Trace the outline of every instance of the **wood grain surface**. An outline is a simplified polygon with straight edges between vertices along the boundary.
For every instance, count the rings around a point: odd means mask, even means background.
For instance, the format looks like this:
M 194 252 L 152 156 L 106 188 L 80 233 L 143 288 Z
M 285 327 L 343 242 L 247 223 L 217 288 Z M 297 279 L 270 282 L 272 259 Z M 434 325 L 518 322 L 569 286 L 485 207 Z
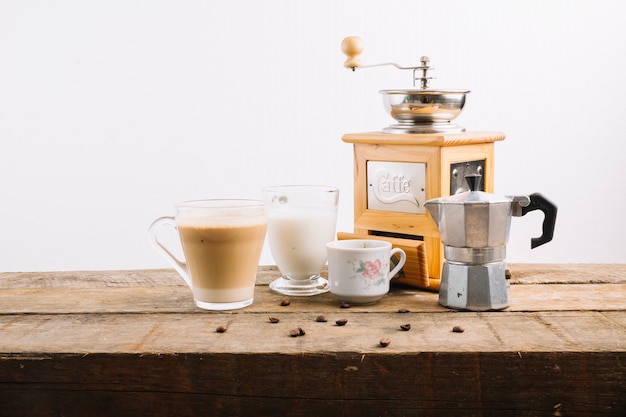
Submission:
M 172 270 L 0 273 L 0 416 L 116 415 L 245 416 L 263 415 L 384 416 L 621 416 L 626 414 L 626 265 L 511 265 L 512 306 L 500 312 L 457 312 L 437 305 L 437 293 L 397 285 L 377 305 L 343 308 L 331 294 L 300 298 L 291 296 L 289 306 L 280 306 L 285 296 L 271 292 L 267 284 L 280 275 L 274 266 L 260 267 L 253 306 L 229 312 L 210 312 L 196 308 L 184 281 Z M 302 328 L 304 336 L 290 337 L 293 328 Z M 379 344 L 381 337 L 391 341 L 386 348 Z M 348 321 L 343 327 L 334 323 L 341 318 Z M 224 333 L 216 332 L 217 326 L 228 326 Z M 452 332 L 455 326 L 463 327 L 464 332 Z M 315 320 L 322 314 L 327 322 Z

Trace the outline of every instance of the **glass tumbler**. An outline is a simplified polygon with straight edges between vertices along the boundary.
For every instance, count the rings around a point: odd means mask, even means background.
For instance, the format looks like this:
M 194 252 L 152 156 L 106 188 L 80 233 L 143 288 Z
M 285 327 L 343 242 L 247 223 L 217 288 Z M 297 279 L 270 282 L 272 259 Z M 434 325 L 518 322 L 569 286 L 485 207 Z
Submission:
M 263 188 L 263 198 L 269 206 L 268 237 L 271 254 L 282 275 L 270 284 L 270 288 L 279 293 L 296 296 L 307 296 L 319 294 L 329 291 L 328 281 L 319 275 L 327 261 L 326 243 L 335 240 L 339 190 L 335 187 L 319 185 L 285 185 Z

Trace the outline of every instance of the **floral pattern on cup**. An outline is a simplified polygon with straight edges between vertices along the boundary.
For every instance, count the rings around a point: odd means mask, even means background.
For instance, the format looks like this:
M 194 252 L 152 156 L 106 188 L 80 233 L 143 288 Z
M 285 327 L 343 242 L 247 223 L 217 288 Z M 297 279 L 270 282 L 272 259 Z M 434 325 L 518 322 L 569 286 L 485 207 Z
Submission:
M 389 270 L 388 262 L 377 259 L 373 261 L 359 259 L 348 261 L 351 266 L 354 273 L 349 279 L 361 279 L 363 282 L 363 288 L 368 289 L 376 286 L 385 285 L 386 281 L 385 276 L 386 276 L 385 271 Z

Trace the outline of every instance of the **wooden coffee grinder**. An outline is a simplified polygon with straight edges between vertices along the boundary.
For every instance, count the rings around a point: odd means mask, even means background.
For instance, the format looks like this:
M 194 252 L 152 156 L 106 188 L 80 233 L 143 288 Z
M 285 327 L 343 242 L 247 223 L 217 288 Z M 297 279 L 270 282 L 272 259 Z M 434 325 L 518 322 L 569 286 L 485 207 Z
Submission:
M 464 105 L 468 90 L 438 90 L 429 88 L 431 69 L 428 57 L 422 57 L 419 67 L 403 67 L 393 63 L 362 66 L 359 57 L 363 49 L 363 41 L 357 37 L 348 37 L 342 41 L 342 50 L 347 57 L 344 66 L 353 70 L 386 65 L 392 65 L 400 70 L 413 70 L 413 89 L 381 90 L 385 108 L 397 122 L 378 132 L 346 133 L 341 140 L 354 146 L 354 233 L 338 233 L 338 239 L 383 239 L 391 242 L 393 246 L 403 248 L 408 256 L 401 275 L 393 281 L 438 292 L 444 258 L 438 230 L 424 207 L 426 200 L 450 195 L 469 190 L 464 179 L 467 174 L 480 174 L 484 177 L 482 191 L 493 193 L 494 143 L 505 138 L 504 133 L 483 131 L 471 132 L 450 122 L 459 115 Z

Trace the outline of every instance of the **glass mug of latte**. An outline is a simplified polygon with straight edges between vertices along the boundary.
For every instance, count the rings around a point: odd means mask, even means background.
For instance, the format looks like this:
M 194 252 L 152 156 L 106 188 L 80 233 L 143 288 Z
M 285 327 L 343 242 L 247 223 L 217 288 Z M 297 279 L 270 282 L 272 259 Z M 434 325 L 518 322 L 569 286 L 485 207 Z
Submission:
M 327 261 L 326 243 L 335 239 L 339 191 L 336 187 L 312 185 L 287 185 L 263 188 L 263 197 L 269 206 L 268 239 L 271 253 L 282 276 L 270 283 L 270 288 L 278 293 L 297 296 L 309 296 L 329 292 L 328 281 L 319 275 Z
M 149 238 L 151 243 L 173 266 L 183 278 L 192 291 L 195 303 L 198 307 L 209 310 L 228 310 L 242 308 L 252 304 L 257 271 L 265 237 L 268 220 L 268 208 L 264 202 L 255 200 L 227 200 L 223 199 L 190 201 L 177 204 L 175 217 L 162 217 L 154 221 L 149 230 Z M 180 260 L 158 239 L 157 232 L 161 227 L 170 227 L 177 230 L 183 250 L 185 261 Z

